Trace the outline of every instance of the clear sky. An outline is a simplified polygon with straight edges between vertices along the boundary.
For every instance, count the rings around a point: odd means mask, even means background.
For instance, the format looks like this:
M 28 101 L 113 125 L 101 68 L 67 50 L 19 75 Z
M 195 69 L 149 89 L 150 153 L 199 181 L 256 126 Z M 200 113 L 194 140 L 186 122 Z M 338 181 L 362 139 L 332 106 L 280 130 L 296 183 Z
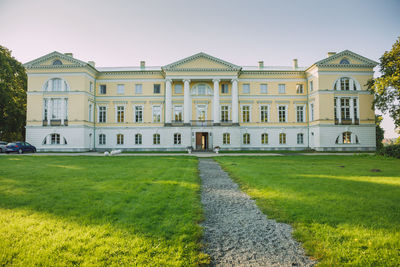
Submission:
M 137 66 L 141 60 L 145 60 L 147 65 L 161 66 L 202 51 L 235 64 L 244 66 L 257 65 L 258 60 L 264 60 L 265 65 L 290 66 L 293 58 L 298 58 L 300 66 L 308 66 L 325 57 L 328 51 L 340 51 L 348 49 L 376 61 L 385 51 L 390 50 L 396 39 L 400 34 L 400 0 L 290 0 L 269 1 L 265 0 L 137 0 L 69 0 L 65 1 L 53 0 L 0 0 L 0 44 L 12 50 L 14 57 L 24 63 L 56 50 L 63 53 L 72 52 L 76 58 L 86 61 L 93 60 L 97 66 Z M 395 137 L 393 122 L 385 116 L 384 125 L 386 137 Z

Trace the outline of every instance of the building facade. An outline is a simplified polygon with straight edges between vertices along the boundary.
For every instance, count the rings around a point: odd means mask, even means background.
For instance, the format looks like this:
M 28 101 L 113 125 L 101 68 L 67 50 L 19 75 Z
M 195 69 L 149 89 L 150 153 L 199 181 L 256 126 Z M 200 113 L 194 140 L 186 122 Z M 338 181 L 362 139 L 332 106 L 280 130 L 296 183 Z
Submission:
M 189 147 L 199 150 L 210 150 L 216 147 L 229 150 L 302 150 L 310 148 L 320 151 L 375 150 L 375 126 L 372 105 L 373 97 L 366 89 L 366 83 L 373 75 L 373 69 L 378 63 L 350 51 L 346 50 L 339 53 L 328 53 L 327 57 L 306 68 L 299 67 L 295 59 L 291 67 L 269 67 L 260 61 L 258 66 L 250 67 L 238 66 L 203 53 L 194 55 L 162 67 L 149 67 L 142 61 L 138 67 L 96 67 L 94 61 L 84 62 L 75 58 L 69 53 L 54 52 L 25 64 L 28 76 L 26 140 L 42 151 L 78 151 L 119 149 L 126 150 L 183 150 Z

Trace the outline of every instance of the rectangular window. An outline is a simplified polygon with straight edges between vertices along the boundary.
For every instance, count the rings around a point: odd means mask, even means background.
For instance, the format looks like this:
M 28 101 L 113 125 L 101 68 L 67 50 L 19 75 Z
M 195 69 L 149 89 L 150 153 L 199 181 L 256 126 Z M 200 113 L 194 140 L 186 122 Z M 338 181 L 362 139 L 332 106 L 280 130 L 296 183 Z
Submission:
M 124 135 L 120 134 L 117 134 L 117 145 L 123 145 L 124 143 Z
M 342 78 L 340 79 L 341 85 L 341 90 L 350 90 L 350 85 L 349 78 Z
M 229 106 L 221 106 L 221 120 L 222 122 L 226 122 L 229 121 Z
M 285 122 L 287 121 L 286 106 L 278 106 L 278 117 L 279 115 L 278 120 L 280 122 Z
M 125 107 L 123 106 L 117 106 L 117 123 L 123 123 L 124 121 L 124 113 Z
M 93 92 L 93 82 L 90 81 L 90 87 L 89 88 L 90 92 Z
M 269 106 L 265 105 L 261 106 L 260 107 L 260 121 L 263 122 L 268 122 L 269 112 Z
M 198 95 L 206 95 L 206 88 L 204 84 L 200 84 L 199 86 L 198 84 Z
M 263 133 L 261 136 L 261 143 L 264 144 L 268 144 L 268 134 L 267 133 Z
M 313 81 L 310 81 L 309 85 L 310 83 L 310 91 L 313 91 L 314 90 L 313 85 Z
M 297 134 L 297 144 L 303 144 L 304 142 L 304 135 L 302 133 L 298 133 L 300 134 Z
M 106 143 L 106 138 L 105 134 L 100 134 L 99 137 L 99 145 L 105 145 Z
M 155 145 L 160 144 L 160 134 L 153 134 L 153 144 Z
M 250 106 L 242 106 L 242 122 L 250 122 Z
M 250 93 L 250 84 L 243 84 L 242 87 L 242 93 L 246 94 Z
M 89 104 L 89 111 L 88 118 L 89 122 L 93 122 L 93 105 L 91 104 Z
M 303 88 L 303 84 L 297 84 L 296 87 L 296 93 L 298 94 L 302 94 L 304 92 Z
M 244 134 L 243 135 L 243 144 L 250 144 L 250 134 L 246 133 Z
M 279 94 L 285 94 L 286 90 L 286 85 L 284 84 L 279 84 L 278 86 L 278 90 Z
M 335 120 L 339 119 L 337 117 L 337 98 L 334 98 L 334 116 Z
M 153 93 L 156 94 L 160 94 L 161 92 L 161 85 L 159 84 L 154 84 L 153 87 Z
M 340 99 L 341 105 L 341 116 L 342 120 L 349 119 L 350 119 L 350 99 L 348 98 L 342 98 Z
M 135 84 L 135 94 L 142 94 L 142 84 Z
M 135 144 L 137 145 L 141 145 L 142 143 L 142 135 L 140 134 L 136 134 L 135 137 Z
M 358 112 L 357 99 L 353 99 L 354 114 L 354 118 L 356 119 L 360 119 L 358 117 Z
M 284 133 L 280 133 L 279 136 L 279 144 L 286 144 L 286 134 Z
M 157 123 L 161 122 L 161 106 L 153 106 L 152 113 L 153 113 L 152 115 L 153 119 L 153 123 Z
M 61 119 L 61 103 L 62 105 L 61 99 L 52 99 L 52 115 L 51 119 L 52 119 L 56 120 Z
M 47 120 L 48 116 L 48 104 L 49 100 L 48 99 L 44 99 L 44 107 L 43 120 Z
M 174 144 L 181 144 L 181 134 L 177 133 L 175 133 L 174 136 Z
M 260 91 L 262 94 L 266 94 L 268 90 L 267 84 L 261 84 L 260 87 Z
M 174 93 L 177 94 L 182 94 L 183 90 L 182 92 L 182 84 L 175 84 L 174 87 Z
M 124 94 L 124 84 L 118 84 L 117 87 L 117 94 Z
M 60 144 L 60 135 L 58 134 L 52 134 L 51 137 L 51 144 Z
M 61 79 L 55 78 L 56 79 L 52 79 L 53 83 L 53 91 L 61 91 L 61 81 L 62 83 Z
M 135 106 L 135 123 L 142 123 L 143 121 L 143 106 Z
M 99 94 L 106 94 L 106 85 L 100 85 L 99 88 Z
M 106 109 L 108 109 L 104 106 L 100 106 L 99 109 L 98 122 L 101 123 L 105 123 L 106 121 Z
M 174 106 L 174 121 L 177 122 L 182 122 L 183 116 L 183 107 L 181 106 Z
M 223 136 L 223 144 L 225 145 L 229 145 L 230 143 L 230 134 L 228 133 L 224 133 Z
M 221 94 L 228 94 L 229 92 L 229 85 L 227 84 L 221 84 Z
M 314 121 L 314 105 L 312 102 L 310 105 L 310 121 Z
M 296 108 L 297 122 L 304 122 L 304 106 L 297 106 Z

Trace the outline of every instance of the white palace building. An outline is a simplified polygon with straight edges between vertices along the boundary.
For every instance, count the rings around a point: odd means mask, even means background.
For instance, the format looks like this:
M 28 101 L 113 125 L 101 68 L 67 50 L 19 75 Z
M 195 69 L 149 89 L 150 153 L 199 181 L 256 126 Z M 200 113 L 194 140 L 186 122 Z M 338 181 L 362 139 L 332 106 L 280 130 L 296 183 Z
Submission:
M 290 67 L 265 66 L 261 60 L 256 67 L 238 66 L 207 54 L 200 53 L 161 67 L 148 67 L 143 60 L 138 67 L 96 67 L 94 61 L 84 62 L 75 58 L 69 53 L 54 52 L 24 64 L 28 75 L 26 140 L 37 147 L 38 151 L 79 151 L 120 149 L 125 150 L 185 150 L 188 146 L 198 150 L 211 150 L 217 146 L 222 150 L 297 150 L 314 149 L 320 151 L 375 150 L 375 126 L 372 105 L 373 97 L 366 89 L 366 83 L 373 75 L 373 69 L 378 63 L 353 52 L 346 50 L 339 53 L 328 53 L 327 57 L 308 67 L 299 67 L 296 58 Z

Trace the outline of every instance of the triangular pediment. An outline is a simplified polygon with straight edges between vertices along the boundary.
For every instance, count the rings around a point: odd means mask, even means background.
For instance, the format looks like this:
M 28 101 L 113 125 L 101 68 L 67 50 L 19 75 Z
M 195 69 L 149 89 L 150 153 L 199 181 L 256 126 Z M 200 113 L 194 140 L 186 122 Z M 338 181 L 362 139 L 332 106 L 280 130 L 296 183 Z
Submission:
M 337 67 L 374 67 L 379 64 L 378 63 L 353 52 L 348 50 L 344 50 L 344 51 L 335 54 L 329 57 L 319 61 L 314 64 L 318 66 Z
M 163 67 L 164 70 L 174 70 L 179 71 L 186 70 L 190 71 L 191 70 L 209 70 L 232 71 L 237 71 L 241 69 L 241 67 L 204 53 L 199 53 L 194 55 L 175 62 L 170 64 Z
M 53 52 L 48 54 L 24 64 L 25 67 L 29 69 L 30 68 L 55 68 L 76 67 L 82 67 L 89 66 L 89 64 L 80 60 L 76 59 L 71 56 L 60 53 L 60 52 L 55 51 Z

